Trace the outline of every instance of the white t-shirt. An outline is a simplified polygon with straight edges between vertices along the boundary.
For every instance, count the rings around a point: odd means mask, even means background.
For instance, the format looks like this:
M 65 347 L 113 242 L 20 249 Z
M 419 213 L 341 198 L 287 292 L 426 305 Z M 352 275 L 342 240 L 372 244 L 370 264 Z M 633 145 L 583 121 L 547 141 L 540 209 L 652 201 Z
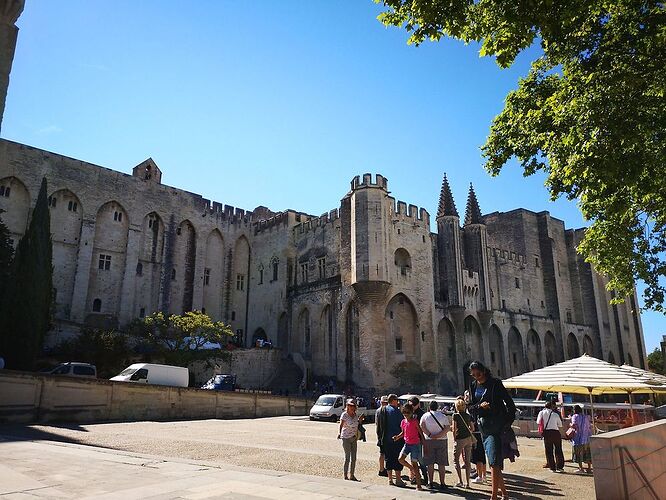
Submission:
M 445 414 L 440 411 L 436 411 L 432 412 L 429 411 L 424 414 L 421 419 L 420 424 L 423 428 L 424 427 L 433 435 L 439 434 L 442 430 L 442 427 L 446 428 L 450 423 L 449 418 Z M 445 434 L 441 437 L 437 439 L 443 440 L 447 439 L 447 434 Z M 431 439 L 426 433 L 426 439 Z M 437 420 L 442 426 L 438 425 Z
M 561 418 L 558 412 L 545 408 L 540 411 L 537 417 L 537 425 L 543 422 L 544 426 L 544 430 L 558 430 L 562 427 L 562 423 Z
M 359 424 L 359 417 L 357 413 L 353 417 L 345 411 L 341 414 L 340 420 L 342 423 L 341 439 L 347 439 L 355 437 L 357 433 Z

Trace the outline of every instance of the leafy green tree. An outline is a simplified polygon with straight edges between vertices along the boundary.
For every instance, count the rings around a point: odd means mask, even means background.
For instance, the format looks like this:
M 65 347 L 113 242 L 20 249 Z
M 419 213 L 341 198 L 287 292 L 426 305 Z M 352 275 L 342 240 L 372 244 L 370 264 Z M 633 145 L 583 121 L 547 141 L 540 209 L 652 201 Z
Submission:
M 375 0 L 388 8 L 378 17 L 384 24 L 402 27 L 410 33 L 409 42 L 417 45 L 425 41 L 450 37 L 466 42 L 480 42 L 480 56 L 493 56 L 502 69 L 511 66 L 518 54 L 537 43 L 542 51 L 532 63 L 530 71 L 507 96 L 504 109 L 494 120 L 482 151 L 487 171 L 496 176 L 513 157 L 519 161 L 525 176 L 541 171 L 547 174 L 546 185 L 553 199 L 563 196 L 577 201 L 584 216 L 591 224 L 578 250 L 596 269 L 609 277 L 609 288 L 616 291 L 618 301 L 634 292 L 634 278 L 646 282 L 645 299 L 646 307 L 664 312 L 666 259 L 666 5 L 660 0 L 582 0 L 567 2 L 538 0 Z
M 665 370 L 663 353 L 660 348 L 655 348 L 653 352 L 648 355 L 647 358 L 648 369 L 653 372 L 664 375 L 666 375 L 666 370 Z
M 233 336 L 231 328 L 223 323 L 214 321 L 207 315 L 199 311 L 192 311 L 181 315 L 166 316 L 161 312 L 154 313 L 142 319 L 138 319 L 131 323 L 128 329 L 129 336 L 136 342 L 149 348 L 155 357 L 162 359 L 168 364 L 180 366 L 188 366 L 192 361 L 202 360 L 206 361 L 216 358 L 223 358 L 227 356 L 226 346 Z
M 52 246 L 50 230 L 50 217 L 47 201 L 47 182 L 43 177 L 40 189 L 27 231 L 18 244 L 11 268 L 0 310 L 2 343 L 2 351 L 5 355 L 7 368 L 29 370 L 33 368 L 37 357 L 41 355 L 44 338 L 50 327 L 52 299 Z

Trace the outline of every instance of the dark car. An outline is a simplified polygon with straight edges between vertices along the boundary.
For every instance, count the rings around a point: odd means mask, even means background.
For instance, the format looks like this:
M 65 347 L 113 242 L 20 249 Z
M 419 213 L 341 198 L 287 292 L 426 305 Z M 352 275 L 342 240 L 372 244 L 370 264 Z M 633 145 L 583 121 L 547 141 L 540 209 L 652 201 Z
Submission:
M 200 388 L 205 389 L 223 391 L 234 391 L 236 387 L 236 376 L 229 374 L 220 374 L 213 377 Z

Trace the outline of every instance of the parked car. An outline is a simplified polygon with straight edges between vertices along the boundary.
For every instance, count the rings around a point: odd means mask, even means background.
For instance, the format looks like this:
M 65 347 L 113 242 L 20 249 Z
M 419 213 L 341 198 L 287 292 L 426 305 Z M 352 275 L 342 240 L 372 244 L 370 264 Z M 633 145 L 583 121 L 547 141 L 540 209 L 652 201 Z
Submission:
M 76 362 L 69 362 L 65 363 L 61 363 L 54 368 L 45 372 L 52 375 L 61 375 L 88 378 L 97 378 L 96 366 L 88 363 Z
M 175 366 L 146 363 L 136 363 L 129 366 L 118 375 L 111 378 L 110 381 L 118 381 L 136 383 L 182 387 L 188 387 L 189 383 L 189 372 L 187 368 Z
M 310 420 L 329 420 L 334 422 L 338 420 L 345 409 L 346 396 L 338 394 L 325 394 L 320 396 L 310 410 L 309 414 Z M 367 407 L 364 398 L 355 398 L 357 402 L 357 412 L 359 416 L 364 415 L 366 423 L 374 420 L 375 410 Z
M 202 386 L 201 389 L 224 391 L 234 391 L 236 387 L 236 376 L 231 374 L 216 374 Z

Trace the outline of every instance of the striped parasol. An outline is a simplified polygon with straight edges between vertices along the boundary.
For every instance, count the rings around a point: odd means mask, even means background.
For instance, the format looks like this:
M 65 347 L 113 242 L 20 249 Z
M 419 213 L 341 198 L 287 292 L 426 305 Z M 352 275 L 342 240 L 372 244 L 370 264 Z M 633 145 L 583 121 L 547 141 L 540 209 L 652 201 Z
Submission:
M 507 379 L 503 381 L 505 387 L 589 395 L 592 412 L 592 417 L 594 422 L 594 406 L 592 396 L 604 394 L 628 394 L 632 415 L 632 394 L 641 393 L 666 393 L 666 381 L 650 376 L 654 374 L 625 365 L 621 367 L 585 354 L 579 357 Z
M 666 381 L 648 377 L 649 372 L 640 373 L 634 367 L 621 367 L 585 354 L 579 357 L 507 379 L 503 381 L 505 387 L 529 389 L 558 392 L 596 395 L 607 394 L 643 393 L 666 392 Z

